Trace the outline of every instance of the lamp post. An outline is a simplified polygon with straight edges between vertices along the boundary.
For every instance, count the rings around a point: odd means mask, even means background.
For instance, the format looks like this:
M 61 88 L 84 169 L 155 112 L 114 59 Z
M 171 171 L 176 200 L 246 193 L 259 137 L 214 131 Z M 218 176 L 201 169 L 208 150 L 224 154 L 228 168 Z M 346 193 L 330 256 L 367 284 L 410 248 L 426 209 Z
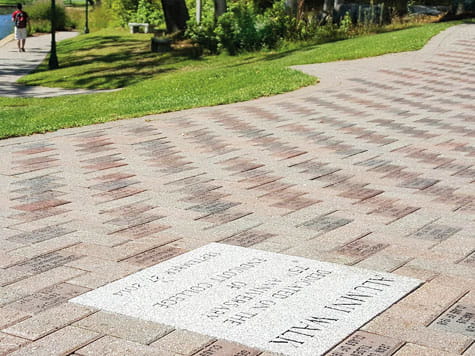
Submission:
M 85 25 L 84 32 L 85 34 L 89 33 L 88 20 L 88 8 L 89 0 L 85 0 Z
M 55 12 L 56 14 L 55 7 L 55 0 L 51 0 L 51 49 L 49 59 L 49 69 L 55 69 L 59 67 L 56 51 L 55 31 L 56 25 Z

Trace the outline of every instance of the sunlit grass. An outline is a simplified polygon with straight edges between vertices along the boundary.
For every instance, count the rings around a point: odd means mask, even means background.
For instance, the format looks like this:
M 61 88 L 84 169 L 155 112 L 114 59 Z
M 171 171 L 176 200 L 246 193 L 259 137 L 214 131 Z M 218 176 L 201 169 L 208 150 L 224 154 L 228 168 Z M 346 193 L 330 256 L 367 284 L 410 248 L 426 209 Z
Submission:
M 124 118 L 196 107 L 232 103 L 285 92 L 316 83 L 316 78 L 288 68 L 291 65 L 314 63 L 374 56 L 392 52 L 406 51 L 419 49 L 434 35 L 452 25 L 451 23 L 437 23 L 403 30 L 313 46 L 308 46 L 285 51 L 255 53 L 233 57 L 224 55 L 206 57 L 196 60 L 164 54 L 150 53 L 148 48 L 151 35 L 130 35 L 125 32 L 107 31 L 81 36 L 59 43 L 58 48 L 59 61 L 62 68 L 54 71 L 47 71 L 44 63 L 39 71 L 24 78 L 22 82 L 32 85 L 58 86 L 68 88 L 124 88 L 119 91 L 106 93 L 48 98 L 26 98 L 22 99 L 0 98 L 0 138 L 48 131 L 66 127 L 80 126 Z

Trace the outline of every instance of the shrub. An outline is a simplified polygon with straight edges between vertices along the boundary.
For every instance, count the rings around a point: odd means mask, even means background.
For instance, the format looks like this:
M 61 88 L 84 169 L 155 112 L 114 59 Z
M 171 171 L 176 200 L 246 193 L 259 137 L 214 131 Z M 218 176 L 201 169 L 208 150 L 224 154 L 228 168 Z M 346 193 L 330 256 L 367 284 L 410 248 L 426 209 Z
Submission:
M 164 17 L 163 12 L 159 5 L 148 0 L 139 0 L 136 12 L 131 15 L 130 21 L 134 22 L 143 23 L 148 23 L 156 26 L 160 26 L 165 27 Z
M 219 40 L 215 31 L 216 25 L 213 17 L 204 17 L 199 25 L 193 17 L 187 24 L 187 29 L 185 33 L 185 37 L 191 39 L 195 43 L 199 44 L 203 48 L 214 54 L 218 53 L 218 48 Z
M 219 40 L 219 44 L 224 48 L 232 55 L 243 50 L 248 51 L 253 50 L 258 48 L 260 44 L 259 34 L 256 28 L 256 15 L 252 6 L 246 6 L 246 4 L 240 2 L 232 4 L 226 13 L 219 17 L 217 26 L 215 31 Z
M 35 2 L 30 5 L 25 6 L 25 10 L 28 14 L 30 18 L 31 30 L 33 32 L 51 32 L 51 2 L 48 0 L 40 0 Z M 56 4 L 55 12 L 56 26 L 56 30 L 65 30 L 68 22 L 70 22 L 67 18 L 64 6 L 62 2 Z
M 91 31 L 96 31 L 98 30 L 120 26 L 121 22 L 115 15 L 110 8 L 102 4 L 96 5 L 90 9 L 89 16 L 89 27 Z
M 118 24 L 123 26 L 127 25 L 127 24 L 134 13 L 137 10 L 138 2 L 137 0 L 103 0 L 101 3 L 101 8 L 100 13 L 109 15 L 110 21 Z
M 197 24 L 195 18 L 189 21 L 187 30 L 184 35 L 214 54 L 221 50 L 225 50 L 233 55 L 239 52 L 257 50 L 263 48 L 273 48 L 282 36 L 285 31 L 274 24 L 274 19 L 265 14 L 258 14 L 256 8 L 250 3 L 242 1 L 231 4 L 227 12 L 219 17 L 217 21 L 209 15 L 203 18 L 200 24 Z
M 275 48 L 285 41 L 310 41 L 314 43 L 318 43 L 342 39 L 350 37 L 354 27 L 349 12 L 342 18 L 339 25 L 334 23 L 331 19 L 322 25 L 315 13 L 302 14 L 299 19 L 292 15 L 286 5 L 286 0 L 280 0 L 275 2 L 262 13 L 251 3 L 247 0 L 239 0 L 230 4 L 228 11 L 219 17 L 216 22 L 213 18 L 207 17 L 198 25 L 195 20 L 190 20 L 185 36 L 212 52 L 215 53 L 225 49 L 232 55 L 245 51 L 252 51 L 264 48 L 270 49 Z
M 65 7 L 66 15 L 66 27 L 69 28 L 74 29 L 78 28 L 84 24 L 84 9 L 75 7 Z

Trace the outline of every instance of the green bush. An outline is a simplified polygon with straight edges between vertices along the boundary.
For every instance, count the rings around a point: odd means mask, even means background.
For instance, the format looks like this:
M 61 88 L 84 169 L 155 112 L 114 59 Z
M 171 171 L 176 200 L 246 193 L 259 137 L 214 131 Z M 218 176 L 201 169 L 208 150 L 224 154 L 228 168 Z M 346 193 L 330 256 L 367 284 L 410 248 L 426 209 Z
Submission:
M 165 27 L 164 17 L 163 12 L 160 5 L 159 7 L 157 3 L 154 3 L 148 0 L 139 0 L 136 12 L 131 15 L 130 22 L 147 23 L 157 26 Z
M 35 2 L 30 5 L 25 6 L 25 10 L 28 14 L 30 19 L 31 28 L 31 32 L 51 32 L 51 1 L 47 0 L 40 0 Z M 63 30 L 67 29 L 67 24 L 71 24 L 71 22 L 68 18 L 65 11 L 64 4 L 61 2 L 56 3 L 55 13 L 56 27 L 57 30 Z
M 100 5 L 96 5 L 92 8 L 90 8 L 89 17 L 89 25 L 90 31 L 97 31 L 102 29 L 111 28 L 117 27 L 121 25 L 121 21 L 115 15 L 112 10 L 103 4 L 103 1 Z
M 252 51 L 264 48 L 273 48 L 282 36 L 283 31 L 272 22 L 275 20 L 264 14 L 259 14 L 254 6 L 250 3 L 242 1 L 233 3 L 232 2 L 225 14 L 221 15 L 217 21 L 212 17 L 208 15 L 203 18 L 200 24 L 197 24 L 195 19 L 191 19 L 188 23 L 188 28 L 185 34 L 186 37 L 191 39 L 196 43 L 213 53 L 217 53 L 221 50 L 225 50 L 233 55 L 239 52 L 246 51 Z
M 116 23 L 122 26 L 128 25 L 127 24 L 134 13 L 137 9 L 138 4 L 138 0 L 102 0 L 100 13 L 108 14 L 110 22 Z
M 250 51 L 259 48 L 260 44 L 259 34 L 256 28 L 256 15 L 252 6 L 246 6 L 246 4 L 239 2 L 231 5 L 227 12 L 220 16 L 218 20 L 218 24 L 215 30 L 221 47 L 225 49 L 232 55 L 233 55 L 240 51 Z
M 264 48 L 273 49 L 285 42 L 305 41 L 315 43 L 319 43 L 342 39 L 350 37 L 354 27 L 349 13 L 345 14 L 339 25 L 330 20 L 322 25 L 315 13 L 309 13 L 302 16 L 298 19 L 291 14 L 284 0 L 275 1 L 272 6 L 261 12 L 251 3 L 247 0 L 239 0 L 230 4 L 228 11 L 219 17 L 217 21 L 212 17 L 205 17 L 199 25 L 193 20 L 189 21 L 185 36 L 206 49 L 214 53 L 225 50 L 232 55 L 242 52 L 259 50 Z
M 202 48 L 207 50 L 213 54 L 218 53 L 218 48 L 219 40 L 215 31 L 216 27 L 215 23 L 214 18 L 210 17 L 204 17 L 199 25 L 193 17 L 187 24 L 187 29 L 185 33 L 185 37 L 191 39 L 195 43 L 199 44 Z

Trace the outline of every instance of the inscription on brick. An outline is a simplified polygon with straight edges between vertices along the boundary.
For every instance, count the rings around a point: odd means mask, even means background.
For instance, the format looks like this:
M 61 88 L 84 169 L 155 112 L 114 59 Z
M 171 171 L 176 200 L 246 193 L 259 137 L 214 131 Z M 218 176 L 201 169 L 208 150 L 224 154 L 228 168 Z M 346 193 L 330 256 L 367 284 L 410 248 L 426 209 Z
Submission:
M 62 253 L 58 252 L 52 252 L 47 254 L 36 257 L 11 267 L 12 269 L 27 273 L 35 274 L 44 272 L 51 269 L 64 265 L 79 258 L 79 257 L 75 255 Z
M 321 355 L 415 288 L 420 282 L 410 278 L 264 251 L 221 244 L 212 243 L 145 269 L 71 300 L 73 302 L 107 311 L 164 324 L 240 344 L 252 349 L 274 352 L 289 356 L 317 356 Z M 216 353 L 221 356 L 228 353 Z
M 249 247 L 255 244 L 260 243 L 276 235 L 274 234 L 259 231 L 251 230 L 247 230 L 234 235 L 229 237 L 221 242 L 232 245 L 245 247 Z
M 439 182 L 439 180 L 431 179 L 418 178 L 414 178 L 414 179 L 403 182 L 400 186 L 401 187 L 412 189 L 418 189 L 422 190 L 431 186 Z
M 383 249 L 389 245 L 378 243 L 373 243 L 360 240 L 357 240 L 346 245 L 338 249 L 337 252 L 346 255 L 358 257 L 365 258 Z
M 177 256 L 186 252 L 185 250 L 179 248 L 169 247 L 157 247 L 134 256 L 129 258 L 124 261 L 144 266 L 151 266 L 171 258 Z
M 403 343 L 394 339 L 384 336 L 377 335 L 362 331 L 358 331 L 341 343 L 325 356 L 388 356 L 393 354 Z
M 28 244 L 29 243 L 36 243 L 66 235 L 75 231 L 58 225 L 48 226 L 48 227 L 35 230 L 15 235 L 6 239 L 10 241 Z
M 449 332 L 458 333 L 471 337 L 475 337 L 475 305 L 470 305 L 459 303 L 449 309 L 445 312 L 430 325 L 430 327 L 436 329 Z
M 167 229 L 171 227 L 167 225 L 157 224 L 152 222 L 150 223 L 139 225 L 124 229 L 119 230 L 112 233 L 112 234 L 121 236 L 132 239 L 138 239 L 147 236 L 153 235 Z
M 353 221 L 352 219 L 341 218 L 334 216 L 326 215 L 328 216 L 324 216 L 318 217 L 303 223 L 303 224 L 299 225 L 316 231 L 327 232 L 336 229 L 345 225 Z
M 470 254 L 461 261 L 462 264 L 467 264 L 475 266 L 475 252 L 473 252 Z
M 417 238 L 440 241 L 445 240 L 456 233 L 462 229 L 440 224 L 430 224 L 425 226 L 410 236 Z
M 89 291 L 89 289 L 71 284 L 63 283 L 46 288 L 36 293 L 30 295 L 13 303 L 8 305 L 8 307 L 14 309 L 30 313 L 38 313 L 61 304 L 74 297 Z
M 203 213 L 210 214 L 221 212 L 231 208 L 235 206 L 239 205 L 239 203 L 228 202 L 222 201 L 215 201 L 213 202 L 205 203 L 198 205 L 193 206 L 189 208 L 191 210 Z
M 201 219 L 205 221 L 210 222 L 216 225 L 220 224 L 224 224 L 233 221 L 237 220 L 248 215 L 253 214 L 250 212 L 228 212 L 224 211 L 226 212 L 220 212 L 204 216 L 204 217 L 196 219 L 196 220 Z
M 252 349 L 244 346 L 232 343 L 221 340 L 216 342 L 197 353 L 193 356 L 256 356 L 262 353 L 258 350 Z

